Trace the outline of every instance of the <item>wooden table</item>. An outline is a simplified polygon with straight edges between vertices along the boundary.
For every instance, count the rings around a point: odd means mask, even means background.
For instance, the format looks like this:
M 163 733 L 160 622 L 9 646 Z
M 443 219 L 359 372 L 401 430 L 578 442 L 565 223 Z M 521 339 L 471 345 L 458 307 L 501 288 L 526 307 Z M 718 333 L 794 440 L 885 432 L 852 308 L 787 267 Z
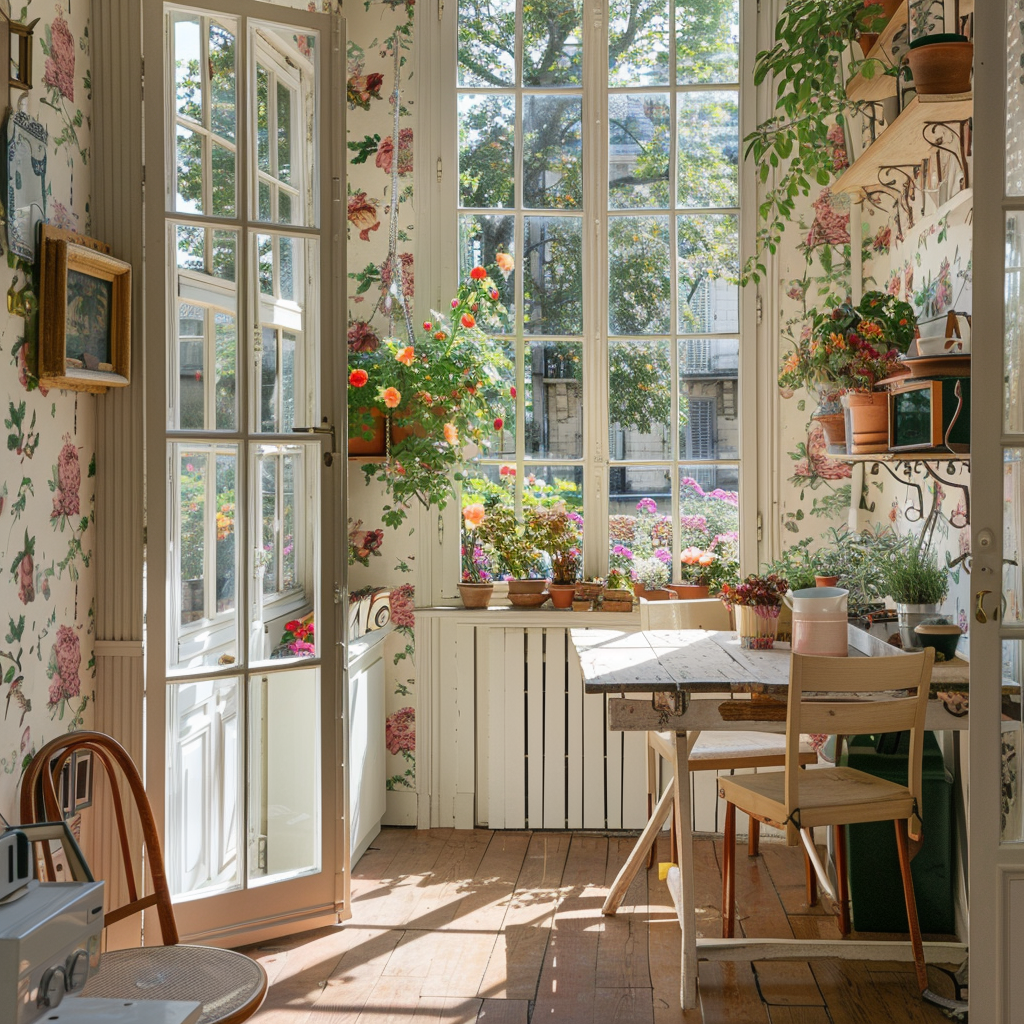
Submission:
M 695 1008 L 698 960 L 843 959 L 912 961 L 910 943 L 827 940 L 697 938 L 696 931 L 688 754 L 701 730 L 785 732 L 790 647 L 781 643 L 772 651 L 741 650 L 736 634 L 698 630 L 624 632 L 615 630 L 579 629 L 570 633 L 581 667 L 586 693 L 622 695 L 608 702 L 609 729 L 637 731 L 675 731 L 676 739 L 672 768 L 679 785 L 672 786 L 680 863 L 669 870 L 668 882 L 682 930 L 681 1008 Z M 965 700 L 969 675 L 967 663 L 957 659 L 934 668 L 926 724 L 932 730 L 969 728 Z M 854 627 L 850 627 L 850 656 L 899 656 L 902 652 Z M 925 942 L 926 959 L 939 963 L 961 962 L 967 949 L 963 943 Z M 659 821 L 653 816 L 622 871 L 636 870 L 667 814 L 667 806 Z

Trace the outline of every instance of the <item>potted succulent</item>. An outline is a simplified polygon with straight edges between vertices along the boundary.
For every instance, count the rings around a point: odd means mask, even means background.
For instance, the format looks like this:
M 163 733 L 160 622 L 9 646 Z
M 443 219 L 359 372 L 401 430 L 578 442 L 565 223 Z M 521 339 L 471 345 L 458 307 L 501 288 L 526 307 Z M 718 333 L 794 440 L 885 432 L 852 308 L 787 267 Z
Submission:
M 919 635 L 915 633 L 915 627 L 926 619 L 935 616 L 939 606 L 948 594 L 949 578 L 946 569 L 938 564 L 937 560 L 918 545 L 911 544 L 896 556 L 887 558 L 881 565 L 882 580 L 885 592 L 896 604 L 900 635 L 904 648 L 918 648 L 922 646 Z
M 612 611 L 629 612 L 632 608 L 634 598 L 632 576 L 628 570 L 618 569 L 611 569 L 608 575 L 607 582 L 601 601 L 601 610 Z
M 406 518 L 409 503 L 416 499 L 426 507 L 443 508 L 454 495 L 453 472 L 463 465 L 466 444 L 485 445 L 493 424 L 502 420 L 503 404 L 511 394 L 504 378 L 510 367 L 501 338 L 506 312 L 499 300 L 498 290 L 484 267 L 474 267 L 452 301 L 450 312 L 434 312 L 422 325 L 422 333 L 404 343 L 396 338 L 364 338 L 349 350 L 349 438 L 368 441 L 381 421 L 391 429 L 385 458 L 363 466 L 367 481 L 374 479 L 382 483 L 393 501 L 383 506 L 382 521 L 395 528 Z M 501 253 L 497 270 L 506 276 L 513 268 L 512 258 Z
M 489 563 L 481 545 L 478 543 L 476 531 L 487 516 L 483 504 L 475 503 L 463 508 L 464 532 L 462 546 L 462 570 L 459 590 L 465 607 L 472 608 L 487 607 L 493 592 L 493 581 L 489 568 Z
M 764 575 L 750 574 L 739 584 L 723 583 L 718 596 L 734 614 L 741 647 L 748 649 L 765 650 L 772 649 L 777 633 L 778 620 L 784 597 L 789 589 L 789 580 L 774 573 Z

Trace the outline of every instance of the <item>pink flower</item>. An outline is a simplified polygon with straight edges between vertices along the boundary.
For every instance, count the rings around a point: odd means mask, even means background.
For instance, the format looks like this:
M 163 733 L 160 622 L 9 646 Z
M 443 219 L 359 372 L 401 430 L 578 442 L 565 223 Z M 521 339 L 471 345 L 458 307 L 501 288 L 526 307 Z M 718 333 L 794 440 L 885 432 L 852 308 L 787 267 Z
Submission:
M 79 492 L 81 481 L 81 474 L 77 449 L 65 435 L 66 440 L 59 454 L 56 468 L 57 478 L 57 487 L 54 495 L 51 519 L 58 519 L 65 516 L 77 516 L 80 512 L 80 499 Z
M 347 212 L 348 220 L 359 230 L 359 238 L 364 241 L 369 241 L 369 232 L 378 230 L 380 226 L 376 205 L 369 201 L 365 192 L 359 192 L 349 198 Z
M 57 89 L 60 94 L 71 102 L 74 98 L 75 44 L 67 23 L 62 15 L 58 14 L 50 26 L 51 39 L 50 52 L 45 64 L 43 80 L 46 85 Z
M 19 589 L 18 598 L 24 604 L 28 604 L 35 599 L 34 574 L 34 565 L 33 556 L 30 551 L 25 551 L 18 565 Z
M 413 128 L 403 128 L 399 130 L 398 174 L 403 175 L 413 172 Z M 377 167 L 389 174 L 392 172 L 393 156 L 393 136 L 389 135 L 379 143 L 375 161 Z
M 806 247 L 811 248 L 824 244 L 841 245 L 850 243 L 849 228 L 849 213 L 841 214 L 835 209 L 830 188 L 824 188 L 814 203 L 815 217 L 805 241 Z
M 413 752 L 415 748 L 415 709 L 411 707 L 403 707 L 386 718 L 386 746 L 390 753 Z
M 398 627 L 414 627 L 415 623 L 414 606 L 414 586 L 410 584 L 404 584 L 392 590 L 390 595 L 391 621 Z
M 53 707 L 61 702 L 79 694 L 81 685 L 79 675 L 81 656 L 79 638 L 71 626 L 59 626 L 56 640 L 53 646 L 49 666 L 51 683 L 49 689 L 48 706 Z

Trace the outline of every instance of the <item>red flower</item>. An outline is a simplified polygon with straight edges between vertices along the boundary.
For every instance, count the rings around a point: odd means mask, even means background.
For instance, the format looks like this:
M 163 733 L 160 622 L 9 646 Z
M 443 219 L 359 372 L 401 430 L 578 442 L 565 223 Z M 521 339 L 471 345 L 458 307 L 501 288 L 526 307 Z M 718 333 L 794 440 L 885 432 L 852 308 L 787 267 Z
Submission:
M 452 299 L 451 302 L 451 306 L 453 309 L 457 308 L 458 304 L 458 300 L 456 299 Z
M 479 266 L 474 266 L 470 272 L 470 278 L 474 280 L 482 280 L 487 277 L 485 268 Z
M 510 394 L 511 398 L 515 399 L 516 397 L 516 390 L 515 386 L 510 386 Z
M 422 326 L 424 331 L 430 332 L 432 329 L 432 325 L 431 321 L 424 321 Z
M 493 424 L 496 431 L 500 431 L 503 427 L 504 423 L 503 419 L 500 417 L 496 417 Z
M 489 292 L 491 300 L 497 301 L 499 297 L 499 293 L 497 289 L 493 289 Z
M 368 381 L 368 375 L 366 371 L 362 369 L 354 369 L 349 376 L 349 385 L 358 388 L 365 386 Z
M 461 323 L 466 329 L 475 327 L 476 323 L 475 319 L 471 313 L 464 313 L 461 318 Z

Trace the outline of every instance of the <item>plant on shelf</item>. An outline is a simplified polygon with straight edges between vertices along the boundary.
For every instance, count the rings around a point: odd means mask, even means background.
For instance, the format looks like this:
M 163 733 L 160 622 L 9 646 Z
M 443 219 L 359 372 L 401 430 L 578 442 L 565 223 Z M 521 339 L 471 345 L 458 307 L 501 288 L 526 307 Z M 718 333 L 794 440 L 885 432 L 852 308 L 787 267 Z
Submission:
M 474 267 L 453 298 L 450 313 L 432 312 L 432 319 L 423 323 L 421 336 L 405 344 L 392 337 L 368 350 L 349 349 L 349 401 L 351 437 L 371 437 L 375 421 L 383 417 L 391 426 L 386 459 L 363 466 L 368 483 L 373 478 L 384 484 L 392 502 L 383 506 L 382 521 L 394 528 L 405 519 L 409 504 L 416 499 L 426 507 L 444 508 L 453 495 L 453 473 L 463 465 L 465 444 L 486 445 L 489 432 L 503 422 L 503 404 L 511 393 L 505 379 L 511 366 L 500 338 L 506 312 L 494 282 L 483 267 Z M 506 276 L 514 268 L 511 257 L 500 254 L 497 269 Z
M 542 554 L 526 530 L 524 524 L 518 521 L 513 507 L 504 504 L 496 497 L 484 502 L 484 515 L 476 529 L 484 553 L 506 579 L 544 579 Z
M 886 595 L 883 571 L 884 564 L 891 559 L 900 557 L 908 542 L 890 527 L 860 530 L 830 528 L 823 536 L 823 550 L 829 551 L 842 582 L 842 587 L 848 591 L 848 614 L 858 616 L 880 606 Z
M 609 571 L 606 582 L 606 591 L 627 591 L 632 593 L 632 582 L 631 574 L 627 571 L 617 569 L 613 569 Z
M 483 504 L 476 503 L 463 509 L 464 531 L 462 549 L 462 567 L 461 580 L 465 583 L 493 583 L 493 578 L 490 569 L 490 564 L 478 539 L 477 529 L 486 518 Z
M 886 594 L 896 603 L 900 638 L 905 648 L 923 646 L 914 628 L 929 617 L 934 615 L 948 594 L 949 580 L 947 570 L 926 550 L 916 543 L 908 543 L 901 552 L 884 560 L 881 564 L 882 585 Z
M 316 653 L 314 634 L 315 636 L 314 616 L 312 612 L 301 619 L 291 620 L 285 624 L 281 639 L 270 655 L 271 659 L 283 659 L 295 657 L 313 657 Z
M 842 552 L 827 548 L 818 551 L 815 556 L 815 575 L 821 577 L 842 579 L 846 568 L 846 558 Z
M 761 204 L 755 250 L 744 267 L 744 275 L 758 282 L 766 275 L 765 252 L 775 253 L 786 225 L 797 220 L 797 197 L 809 196 L 812 184 L 829 185 L 835 170 L 830 131 L 867 106 L 847 98 L 841 60 L 851 41 L 864 32 L 879 33 L 888 20 L 880 3 L 865 5 L 863 0 L 787 0 L 775 28 L 775 45 L 757 55 L 754 71 L 754 85 L 760 85 L 771 75 L 776 97 L 774 113 L 745 138 L 747 156 L 752 156 L 763 184 L 767 184 L 774 170 L 776 174 Z M 861 62 L 866 72 L 871 73 L 874 62 Z

